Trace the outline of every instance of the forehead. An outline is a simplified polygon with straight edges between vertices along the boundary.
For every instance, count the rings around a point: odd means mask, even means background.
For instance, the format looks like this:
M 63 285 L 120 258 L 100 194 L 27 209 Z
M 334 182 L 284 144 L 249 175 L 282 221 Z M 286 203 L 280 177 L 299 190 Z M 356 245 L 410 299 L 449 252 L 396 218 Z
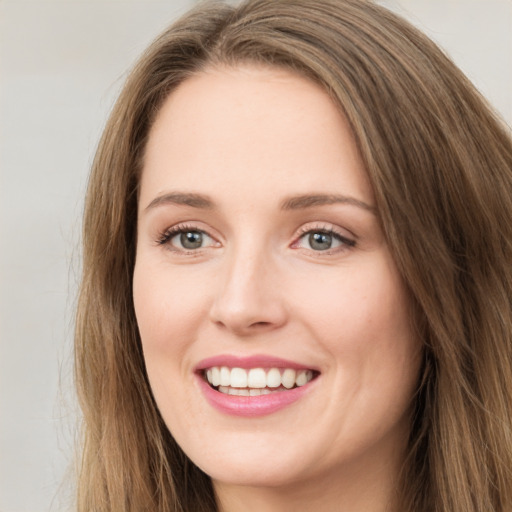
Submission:
M 205 193 L 212 194 L 226 187 L 235 187 L 240 194 L 244 188 L 249 195 L 263 185 L 284 188 L 294 187 L 293 192 L 308 193 L 319 187 L 344 189 L 337 192 L 354 194 L 371 201 L 371 189 L 349 125 L 331 99 L 321 87 L 308 79 L 286 70 L 257 66 L 246 66 L 234 68 L 211 68 L 188 79 L 169 95 L 158 114 L 150 132 L 145 154 L 141 187 L 143 195 L 148 188 L 155 194 L 169 187 L 181 189 L 202 188 Z

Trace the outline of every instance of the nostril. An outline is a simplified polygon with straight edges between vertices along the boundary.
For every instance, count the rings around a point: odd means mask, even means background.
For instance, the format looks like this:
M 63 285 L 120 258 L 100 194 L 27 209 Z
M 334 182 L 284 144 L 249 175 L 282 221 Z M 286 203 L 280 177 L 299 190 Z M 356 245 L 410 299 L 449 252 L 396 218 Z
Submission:
M 272 324 L 270 322 L 266 322 L 260 321 L 261 322 L 256 322 L 252 324 L 251 323 L 251 327 L 257 327 L 255 328 L 262 327 L 266 327 Z

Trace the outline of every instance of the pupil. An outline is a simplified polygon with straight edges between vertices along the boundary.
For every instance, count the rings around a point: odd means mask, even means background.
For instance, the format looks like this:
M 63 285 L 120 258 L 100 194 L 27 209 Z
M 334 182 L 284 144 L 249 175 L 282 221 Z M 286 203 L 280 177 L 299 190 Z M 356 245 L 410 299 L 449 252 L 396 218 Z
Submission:
M 326 250 L 331 248 L 332 242 L 332 236 L 328 234 L 324 233 L 313 233 L 309 235 L 309 242 L 312 249 L 319 250 Z
M 180 235 L 180 241 L 182 246 L 186 249 L 195 249 L 201 247 L 202 243 L 202 233 L 198 232 L 187 232 Z

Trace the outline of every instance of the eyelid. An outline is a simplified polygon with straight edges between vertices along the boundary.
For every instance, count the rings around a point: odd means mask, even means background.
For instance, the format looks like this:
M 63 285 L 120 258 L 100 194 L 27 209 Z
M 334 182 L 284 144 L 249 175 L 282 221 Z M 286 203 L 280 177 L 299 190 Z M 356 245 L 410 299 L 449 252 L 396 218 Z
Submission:
M 326 222 L 311 222 L 305 224 L 300 227 L 294 236 L 291 245 L 292 249 L 301 249 L 310 253 L 314 253 L 318 256 L 327 256 L 331 254 L 348 250 L 354 247 L 357 242 L 357 237 L 347 230 Z M 169 250 L 178 254 L 187 255 L 199 255 L 202 251 L 213 248 L 222 246 L 217 237 L 211 234 L 211 230 L 200 227 L 200 223 L 191 222 L 187 221 L 173 225 L 159 232 L 155 241 L 157 245 L 166 247 Z M 321 251 L 310 248 L 299 247 L 299 243 L 304 236 L 315 232 L 328 234 L 334 237 L 341 243 L 339 246 Z M 197 232 L 202 234 L 212 241 L 208 246 L 191 249 L 181 248 L 172 246 L 170 242 L 175 236 L 187 232 Z
M 220 245 L 216 237 L 214 236 L 207 230 L 198 226 L 196 223 L 185 222 L 179 223 L 167 228 L 159 233 L 156 240 L 157 245 L 165 246 L 169 250 L 179 254 L 195 254 L 199 253 L 203 250 Z M 203 234 L 210 239 L 213 243 L 205 247 L 201 247 L 196 249 L 190 249 L 175 247 L 170 244 L 171 240 L 176 236 L 182 233 L 186 233 L 187 232 L 195 232 Z
M 357 237 L 353 234 L 330 223 L 307 223 L 300 228 L 295 236 L 291 247 L 297 249 L 303 249 L 306 251 L 314 253 L 319 256 L 325 255 L 326 256 L 338 252 L 342 252 L 353 248 L 357 243 Z M 303 248 L 298 246 L 300 240 L 304 238 L 304 236 L 315 232 L 328 234 L 334 237 L 341 242 L 341 246 L 336 247 L 331 249 L 327 249 L 323 251 L 316 251 L 312 249 Z

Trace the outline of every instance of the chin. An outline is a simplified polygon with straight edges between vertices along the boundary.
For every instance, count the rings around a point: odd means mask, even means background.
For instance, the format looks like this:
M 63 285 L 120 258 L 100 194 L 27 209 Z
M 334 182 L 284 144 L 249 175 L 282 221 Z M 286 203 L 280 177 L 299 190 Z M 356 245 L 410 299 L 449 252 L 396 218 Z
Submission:
M 296 471 L 290 472 L 290 465 L 275 465 L 273 460 L 262 464 L 259 460 L 249 464 L 246 459 L 245 465 L 238 462 L 224 461 L 201 469 L 212 478 L 213 483 L 220 483 L 224 485 L 273 488 L 288 487 L 298 483 L 308 477 Z
M 327 457 L 316 457 L 313 452 L 324 452 L 325 446 L 305 446 L 306 442 L 293 436 L 290 432 L 280 429 L 280 432 L 266 432 L 240 433 L 226 432 L 224 439 L 222 434 L 210 436 L 217 441 L 204 445 L 184 446 L 185 452 L 194 463 L 214 481 L 227 485 L 276 488 L 293 486 L 298 483 L 327 475 L 333 469 Z

